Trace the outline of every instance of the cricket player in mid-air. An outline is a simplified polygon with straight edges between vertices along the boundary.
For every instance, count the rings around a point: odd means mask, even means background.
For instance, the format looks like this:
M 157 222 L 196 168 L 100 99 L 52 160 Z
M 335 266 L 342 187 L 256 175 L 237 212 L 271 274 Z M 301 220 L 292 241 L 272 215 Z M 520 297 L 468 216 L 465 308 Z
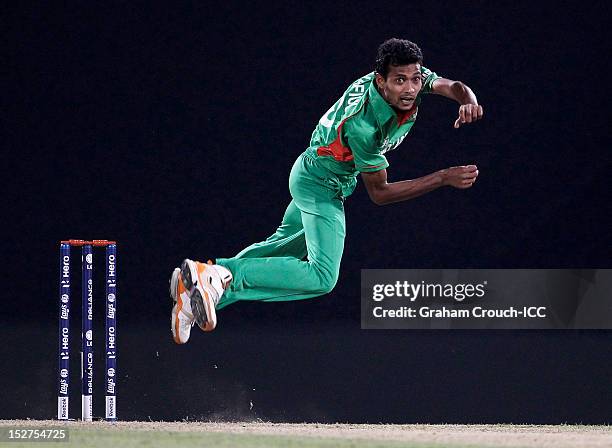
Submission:
M 419 106 L 425 94 L 433 93 L 454 100 L 459 104 L 458 116 L 453 124 L 456 128 L 483 118 L 483 109 L 472 90 L 461 82 L 442 78 L 422 65 L 422 52 L 417 45 L 407 40 L 389 39 L 378 47 L 375 71 L 356 80 L 320 119 L 312 135 L 309 147 L 296 159 L 289 177 L 289 189 L 292 199 L 276 232 L 264 241 L 250 245 L 232 258 L 221 258 L 203 263 L 186 259 L 172 274 L 170 281 L 170 294 L 174 302 L 172 310 L 172 332 L 175 343 L 182 344 L 188 341 L 192 326 L 196 323 L 203 331 L 212 331 L 217 325 L 216 310 L 240 300 L 256 300 L 268 302 L 308 299 L 330 292 L 337 282 L 345 237 L 344 201 L 354 190 L 359 172 L 373 203 L 381 205 L 412 199 L 443 186 L 465 189 L 473 185 L 478 175 L 477 167 L 473 165 L 449 167 L 416 179 L 388 183 L 386 170 L 389 165 L 384 154 L 397 147 L 404 139 L 416 121 Z

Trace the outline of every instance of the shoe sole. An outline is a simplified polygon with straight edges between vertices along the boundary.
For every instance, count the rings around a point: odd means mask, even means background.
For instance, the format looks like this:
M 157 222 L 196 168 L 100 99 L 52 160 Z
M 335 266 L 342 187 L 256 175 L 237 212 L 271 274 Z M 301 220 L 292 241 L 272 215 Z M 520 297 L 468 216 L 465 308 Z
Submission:
M 215 309 L 213 301 L 210 297 L 203 285 L 198 285 L 198 276 L 196 264 L 193 260 L 185 259 L 181 266 L 181 274 L 183 285 L 189 292 L 191 303 L 192 313 L 195 319 L 196 324 L 205 332 L 209 332 L 214 330 L 217 322 Z M 205 286 L 212 287 L 210 284 Z
M 180 270 L 179 268 L 175 268 L 171 276 L 171 278 L 169 284 L 169 289 L 170 297 L 173 301 L 177 301 L 178 277 L 177 271 L 178 271 L 180 275 Z
M 176 344 L 183 344 L 188 341 L 181 341 L 179 338 L 179 320 L 178 316 L 183 306 L 183 302 L 178 292 L 178 280 L 180 271 L 177 267 L 173 272 L 170 281 L 170 296 L 173 301 L 177 304 L 176 316 L 172 320 L 173 329 L 174 329 L 173 339 Z

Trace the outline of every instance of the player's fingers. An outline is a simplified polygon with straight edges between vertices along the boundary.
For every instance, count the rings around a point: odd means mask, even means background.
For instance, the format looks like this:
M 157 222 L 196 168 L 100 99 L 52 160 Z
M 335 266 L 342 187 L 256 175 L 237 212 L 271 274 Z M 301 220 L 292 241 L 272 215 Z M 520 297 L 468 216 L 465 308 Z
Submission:
M 457 118 L 454 123 L 454 128 L 459 128 L 461 125 L 461 118 Z
M 468 166 L 463 166 L 464 170 L 467 171 L 471 172 L 473 171 L 477 171 L 477 166 L 475 165 L 466 165 Z
M 464 107 L 465 113 L 465 120 L 467 123 L 471 123 L 472 121 L 472 109 L 473 111 L 472 105 L 467 105 Z
M 471 107 L 471 117 L 472 121 L 474 121 L 478 120 L 479 116 L 478 115 L 478 107 L 480 107 L 475 105 Z
M 477 109 L 477 113 L 478 119 L 480 119 L 482 118 L 484 113 L 483 108 L 481 105 L 478 105 Z

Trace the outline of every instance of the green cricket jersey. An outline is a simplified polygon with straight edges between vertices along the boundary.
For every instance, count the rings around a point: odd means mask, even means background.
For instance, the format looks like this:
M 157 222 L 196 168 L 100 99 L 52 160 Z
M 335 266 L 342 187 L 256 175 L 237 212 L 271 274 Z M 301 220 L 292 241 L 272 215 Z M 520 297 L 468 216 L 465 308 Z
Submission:
M 353 82 L 338 101 L 322 116 L 312 135 L 307 153 L 332 172 L 342 176 L 355 176 L 359 172 L 376 172 L 389 166 L 384 154 L 398 146 L 410 131 L 416 119 L 419 105 L 423 94 L 431 93 L 433 81 L 440 77 L 435 73 L 422 66 L 423 85 L 411 109 L 399 116 L 377 91 L 375 83 L 375 72 L 370 73 Z

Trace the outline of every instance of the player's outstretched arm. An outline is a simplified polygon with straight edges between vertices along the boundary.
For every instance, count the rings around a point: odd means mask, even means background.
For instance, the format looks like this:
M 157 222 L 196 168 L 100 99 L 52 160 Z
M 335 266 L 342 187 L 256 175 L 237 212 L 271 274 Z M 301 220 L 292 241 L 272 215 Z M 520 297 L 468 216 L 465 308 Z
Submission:
M 483 107 L 479 105 L 476 97 L 473 91 L 466 85 L 459 81 L 455 81 L 444 78 L 438 78 L 433 82 L 432 89 L 432 93 L 440 95 L 456 101 L 460 104 L 459 111 L 459 115 L 454 124 L 454 128 L 459 128 L 462 124 L 471 123 L 480 119 L 483 117 Z
M 465 189 L 471 187 L 474 183 L 478 175 L 478 170 L 476 165 L 466 165 L 447 168 L 416 179 L 387 183 L 387 176 L 386 169 L 370 173 L 365 172 L 361 174 L 370 198 L 376 205 L 383 205 L 408 200 L 422 195 L 443 186 L 451 186 L 456 188 Z

